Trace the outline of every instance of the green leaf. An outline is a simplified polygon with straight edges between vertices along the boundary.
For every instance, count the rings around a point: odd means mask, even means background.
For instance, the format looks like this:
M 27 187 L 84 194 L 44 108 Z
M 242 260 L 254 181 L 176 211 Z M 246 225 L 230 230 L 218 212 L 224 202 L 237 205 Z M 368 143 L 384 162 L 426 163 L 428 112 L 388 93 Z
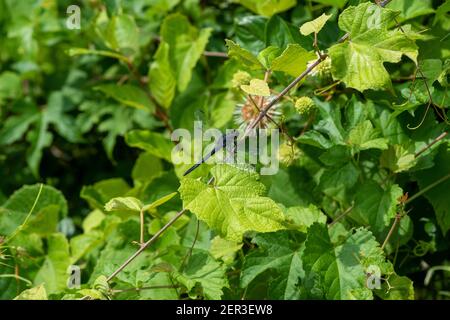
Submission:
M 387 281 L 382 284 L 382 288 L 375 293 L 381 298 L 387 300 L 414 300 L 414 291 L 413 282 L 408 278 L 404 276 L 400 276 L 393 274 L 388 277 Z
M 45 220 L 46 229 L 40 229 L 41 231 L 52 232 L 56 232 L 56 225 L 59 219 L 67 215 L 67 203 L 62 193 L 50 186 L 37 184 L 36 185 L 24 186 L 15 192 L 10 197 L 0 208 L 0 234 L 5 235 L 11 235 L 17 228 L 33 231 L 32 225 L 39 220 L 42 224 Z M 56 211 L 56 215 L 52 214 Z
M 401 60 L 402 55 L 406 55 L 417 64 L 417 47 L 412 39 L 399 30 L 387 30 L 390 24 L 397 15 L 396 11 L 381 8 L 367 1 L 356 7 L 349 7 L 339 16 L 339 27 L 350 34 L 348 41 L 332 46 L 329 50 L 332 63 L 332 74 L 334 79 L 341 80 L 349 87 L 362 91 L 369 89 L 379 90 L 391 88 L 391 80 L 383 64 L 385 62 L 395 63 Z
M 321 176 L 319 186 L 323 193 L 341 202 L 345 202 L 349 195 L 350 195 L 351 189 L 356 183 L 358 179 L 360 172 L 358 168 L 351 162 L 349 162 L 344 165 L 340 167 L 327 169 Z
M 394 1 L 391 1 L 386 7 L 390 9 L 395 10 L 401 11 L 400 19 L 398 21 L 400 22 L 411 19 L 421 16 L 430 14 L 434 13 L 434 9 L 433 9 L 431 0 L 414 1 L 406 0 L 398 0 Z
M 35 125 L 35 129 L 33 131 L 29 131 L 27 135 L 27 140 L 31 145 L 27 152 L 27 162 L 34 176 L 37 177 L 39 176 L 39 167 L 42 157 L 43 149 L 44 149 L 50 146 L 53 140 L 53 134 L 48 131 L 49 123 L 49 117 L 47 112 L 42 112 L 39 117 Z
M 70 48 L 67 52 L 69 56 L 86 55 L 96 55 L 108 57 L 117 59 L 125 63 L 129 63 L 129 59 L 125 56 L 115 52 L 103 50 L 98 50 L 82 48 Z
M 324 14 L 313 20 L 305 23 L 300 27 L 300 33 L 305 36 L 306 36 L 312 33 L 319 33 L 325 24 L 329 19 L 332 15 L 328 15 L 324 13 Z
M 299 76 L 307 67 L 308 62 L 316 57 L 315 54 L 304 49 L 298 44 L 289 44 L 282 54 L 273 60 L 271 66 L 271 70 L 276 71 L 281 71 L 295 77 Z
M 398 198 L 402 196 L 403 192 L 401 188 L 397 185 L 392 185 L 384 191 L 376 182 L 368 181 L 359 187 L 355 195 L 355 205 L 349 216 L 356 219 L 360 224 L 369 225 L 376 236 L 379 236 L 384 229 L 391 224 L 392 219 L 395 217 L 397 210 Z
M 366 287 L 366 275 L 365 270 L 366 266 L 361 262 L 361 258 L 370 259 L 373 261 L 384 261 L 383 252 L 378 248 L 379 244 L 375 240 L 371 233 L 363 228 L 357 229 L 354 233 L 349 235 L 343 244 L 333 245 L 330 239 L 327 226 L 316 223 L 310 227 L 302 256 L 303 266 L 305 271 L 304 288 L 304 296 L 308 298 L 319 299 L 373 299 L 372 291 Z
M 290 23 L 279 16 L 274 14 L 267 22 L 265 26 L 265 37 L 264 39 L 266 47 L 269 46 L 276 46 L 281 49 L 285 49 L 289 44 L 299 44 L 305 48 L 311 48 L 310 42 L 308 38 L 302 36 L 298 31 L 298 27 Z
M 243 245 L 242 243 L 237 243 L 237 242 L 224 239 L 216 235 L 211 241 L 210 253 L 216 260 L 220 259 L 227 264 L 231 264 L 234 259 L 235 253 L 241 249 Z
M 264 80 L 256 79 L 252 79 L 249 85 L 241 85 L 241 89 L 248 94 L 258 96 L 263 96 L 265 97 L 270 96 L 270 89 L 268 85 Z
M 95 185 L 83 186 L 80 194 L 81 198 L 85 199 L 93 209 L 104 210 L 104 204 L 108 201 L 113 198 L 122 196 L 128 192 L 130 188 L 126 181 L 120 178 L 113 178 L 100 181 L 94 184 Z
M 427 191 L 424 195 L 432 205 L 435 211 L 437 221 L 444 235 L 447 233 L 450 228 L 450 199 L 448 191 L 450 188 L 450 179 L 446 179 L 446 180 Z M 415 173 L 414 176 L 417 180 L 421 190 L 431 185 L 441 179 L 450 175 L 450 153 L 448 148 L 448 144 L 442 144 L 439 149 L 439 152 L 434 160 L 435 164 L 432 168 L 426 170 L 422 170 Z
M 158 207 L 162 205 L 177 195 L 177 192 L 173 192 L 173 193 L 168 194 L 157 200 L 151 203 L 144 206 L 143 209 L 144 210 L 153 210 Z
M 135 184 L 144 184 L 151 181 L 162 173 L 163 169 L 162 165 L 161 160 L 150 153 L 145 152 L 140 154 L 135 163 L 132 170 L 132 177 Z
M 273 299 L 300 299 L 298 286 L 300 279 L 304 277 L 304 273 L 301 258 L 304 247 L 302 236 L 297 233 L 290 231 L 282 231 L 280 232 L 256 235 L 253 241 L 258 245 L 258 249 L 246 255 L 245 257 L 240 280 L 240 286 L 243 288 L 247 287 L 257 276 L 269 270 L 275 272 L 269 288 L 269 296 Z
M 92 211 L 84 218 L 82 225 L 82 226 L 84 233 L 88 233 L 98 227 L 102 222 L 105 218 L 105 214 L 100 210 L 96 209 Z
M 67 287 L 67 276 L 68 278 L 67 270 L 70 264 L 69 245 L 67 240 L 63 234 L 56 233 L 48 237 L 48 252 L 43 264 L 36 275 L 34 282 L 35 285 L 44 284 L 46 290 L 48 294 L 59 292 L 63 290 Z
M 271 68 L 272 61 L 277 57 L 278 57 L 281 51 L 281 49 L 275 46 L 269 46 L 263 50 L 259 53 L 257 58 L 264 67 L 268 70 Z
M 341 112 L 335 103 L 331 103 L 323 102 L 317 99 L 313 99 L 319 111 L 321 119 L 315 126 L 314 124 L 314 129 L 320 132 L 326 133 L 333 144 L 345 144 L 345 139 L 346 133 L 342 125 L 341 116 Z
M 102 232 L 98 231 L 92 231 L 87 233 L 77 235 L 71 238 L 70 241 L 71 263 L 73 264 L 100 246 L 104 243 L 104 236 Z
M 262 50 L 267 47 L 266 36 L 265 30 L 267 25 L 267 18 L 262 16 L 256 15 L 254 16 L 247 16 L 243 19 L 236 19 L 235 38 L 238 45 L 246 49 L 256 56 Z M 269 45 L 278 45 L 272 43 Z
M 331 6 L 335 6 L 339 8 L 343 8 L 348 1 L 349 0 L 314 0 L 314 2 L 315 2 Z
M 155 110 L 155 105 L 151 101 L 145 92 L 141 89 L 135 86 L 126 84 L 120 86 L 113 84 L 104 84 L 95 87 L 94 89 L 100 91 L 104 93 L 115 100 L 127 106 L 148 111 L 152 114 Z
M 151 63 L 149 71 L 149 86 L 153 96 L 158 103 L 165 108 L 169 108 L 172 102 L 175 95 L 176 87 L 176 80 L 171 67 L 169 59 L 169 45 L 163 42 L 159 46 L 154 58 L 154 62 Z
M 22 93 L 22 89 L 21 80 L 20 76 L 15 73 L 9 71 L 5 71 L 0 74 L 0 106 L 2 105 L 4 100 L 9 99 L 14 99 L 20 97 Z
M 207 299 L 219 300 L 223 294 L 223 288 L 229 286 L 225 275 L 226 267 L 222 264 L 216 261 L 206 252 L 196 249 L 189 259 L 189 262 L 182 273 L 175 272 L 173 276 L 174 279 L 182 284 L 190 291 L 198 284 L 200 284 L 204 295 Z
M 263 69 L 263 65 L 260 62 L 254 55 L 231 40 L 227 39 L 225 40 L 228 50 L 228 56 L 233 59 L 235 59 L 241 63 L 244 66 L 250 69 L 250 70 L 254 70 Z
M 130 146 L 140 148 L 153 155 L 171 162 L 172 158 L 171 156 L 174 145 L 170 139 L 166 138 L 163 134 L 146 130 L 132 130 L 126 134 L 125 139 L 126 143 Z
M 211 169 L 215 184 L 209 185 L 191 178 L 185 178 L 181 180 L 180 192 L 184 208 L 193 212 L 200 220 L 204 221 L 212 228 L 217 230 L 219 234 L 229 240 L 240 241 L 243 234 L 247 231 L 269 232 L 283 229 L 283 214 L 279 207 L 270 198 L 262 197 L 265 188 L 258 180 L 258 174 L 245 171 L 226 165 L 217 165 Z
M 113 16 L 110 21 L 108 25 L 107 32 L 107 40 L 110 47 L 114 50 L 121 51 L 126 54 L 131 53 L 137 53 L 139 49 L 139 31 L 134 19 L 133 16 L 127 15 L 120 15 L 118 16 Z
M 395 173 L 404 172 L 415 166 L 417 162 L 414 153 L 410 151 L 401 145 L 397 144 L 393 145 L 390 145 L 388 149 L 383 152 L 380 159 L 380 166 L 388 169 Z
M 199 31 L 189 23 L 189 20 L 184 16 L 178 13 L 177 13 L 166 16 L 161 26 L 161 33 L 162 41 L 167 43 L 169 46 L 169 51 L 170 65 L 176 77 L 178 89 L 181 93 L 186 89 L 192 77 L 192 71 L 200 58 L 205 48 L 212 31 L 212 28 L 206 28 Z
M 121 210 L 130 211 L 135 211 L 139 212 L 142 210 L 143 206 L 142 202 L 140 200 L 133 197 L 118 197 L 112 199 L 105 204 L 105 210 L 108 211 L 123 211 Z
M 294 228 L 300 232 L 307 233 L 307 229 L 312 225 L 317 222 L 318 223 L 325 224 L 327 220 L 327 216 L 319 209 L 311 204 L 307 207 L 299 207 L 301 206 L 294 207 L 290 207 L 286 212 L 287 220 L 293 224 L 292 228 Z
M 43 284 L 38 286 L 34 287 L 33 288 L 22 291 L 19 295 L 14 298 L 14 300 L 48 300 L 47 293 Z
M 5 120 L 2 127 L 0 131 L 0 145 L 6 145 L 11 144 L 17 141 L 22 138 L 25 133 L 27 132 L 31 125 L 40 119 L 40 114 L 37 108 L 32 107 L 28 108 L 24 106 L 22 109 L 23 113 L 16 115 L 12 115 Z
M 308 205 L 312 200 L 308 188 L 309 186 L 307 182 L 302 179 L 294 178 L 293 172 L 295 172 L 295 177 L 302 176 L 300 177 L 305 177 L 306 175 L 304 171 L 296 171 L 290 172 L 282 168 L 280 168 L 276 174 L 271 176 L 266 176 L 270 181 L 270 185 L 267 196 L 276 202 L 288 207 L 303 205 Z
M 279 0 L 275 1 L 271 0 L 234 0 L 237 2 L 246 7 L 252 11 L 260 15 L 267 16 L 269 17 L 276 14 L 287 10 L 296 5 L 297 1 L 295 0 Z
M 365 120 L 359 124 L 349 132 L 348 141 L 349 144 L 358 151 L 362 150 L 373 149 L 379 149 L 383 150 L 388 149 L 387 139 L 383 138 L 379 138 L 379 132 L 375 130 L 372 124 L 369 120 Z

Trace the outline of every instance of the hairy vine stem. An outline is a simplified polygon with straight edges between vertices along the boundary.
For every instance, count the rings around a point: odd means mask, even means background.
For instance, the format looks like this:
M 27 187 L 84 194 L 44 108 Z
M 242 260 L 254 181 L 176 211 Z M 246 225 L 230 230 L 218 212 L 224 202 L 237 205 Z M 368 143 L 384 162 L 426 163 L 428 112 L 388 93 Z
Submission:
M 127 266 L 136 258 L 148 247 L 156 241 L 163 233 L 166 230 L 172 225 L 188 210 L 184 209 L 183 209 L 177 213 L 171 220 L 156 233 L 153 237 L 143 244 L 141 246 L 136 252 L 132 255 L 118 268 L 107 278 L 108 283 L 110 281 Z

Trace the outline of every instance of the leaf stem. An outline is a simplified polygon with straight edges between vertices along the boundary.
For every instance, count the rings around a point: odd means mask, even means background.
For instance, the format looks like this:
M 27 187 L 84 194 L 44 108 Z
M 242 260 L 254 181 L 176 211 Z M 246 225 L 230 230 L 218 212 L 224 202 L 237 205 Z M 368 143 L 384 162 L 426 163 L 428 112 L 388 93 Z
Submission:
M 415 194 L 406 201 L 405 204 L 407 204 L 411 202 L 439 184 L 445 181 L 450 178 L 450 174 L 447 174 L 447 175 L 438 180 L 424 188 Z
M 328 225 L 328 227 L 331 227 L 332 226 L 345 216 L 352 211 L 353 207 L 353 205 L 352 205 L 339 215 L 331 222 Z
M 15 237 L 19 232 L 23 230 L 24 226 L 25 227 L 39 200 L 44 184 L 41 183 L 40 186 L 38 193 L 32 206 L 26 217 L 23 222 L 15 231 L 11 236 L 4 241 L 4 245 L 5 244 Z
M 203 55 L 209 57 L 213 57 L 228 58 L 228 54 L 224 52 L 207 51 L 205 51 L 204 50 Z
M 396 213 L 395 219 L 384 241 L 381 247 L 381 250 L 385 250 L 384 249 L 392 235 L 397 225 L 401 219 L 402 218 L 401 215 L 397 214 Z
M 144 243 L 144 219 L 145 221 L 144 213 L 144 209 L 143 207 L 140 211 L 140 245 L 142 246 Z

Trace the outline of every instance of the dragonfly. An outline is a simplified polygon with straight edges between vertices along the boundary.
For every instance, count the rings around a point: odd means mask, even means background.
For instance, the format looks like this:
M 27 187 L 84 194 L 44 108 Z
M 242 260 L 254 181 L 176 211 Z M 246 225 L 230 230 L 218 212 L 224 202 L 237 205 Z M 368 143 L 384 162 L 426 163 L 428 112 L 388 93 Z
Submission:
M 215 146 L 214 147 L 210 152 L 191 167 L 183 174 L 184 177 L 193 171 L 215 154 L 222 149 L 226 147 L 234 146 L 234 143 L 236 139 L 239 135 L 239 131 L 237 130 L 233 130 L 227 134 L 222 135 L 222 137 L 217 141 Z

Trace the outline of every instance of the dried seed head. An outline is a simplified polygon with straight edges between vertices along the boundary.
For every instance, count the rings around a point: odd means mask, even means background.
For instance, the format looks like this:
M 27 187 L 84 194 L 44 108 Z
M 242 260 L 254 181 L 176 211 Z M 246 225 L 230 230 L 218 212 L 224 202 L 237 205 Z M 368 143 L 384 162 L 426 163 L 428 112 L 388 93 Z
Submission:
M 264 109 L 271 100 L 270 97 L 265 98 L 261 108 L 260 105 L 260 97 L 255 97 L 245 96 L 242 103 L 237 104 L 234 114 L 234 120 L 241 130 L 245 130 L 250 125 L 258 118 L 260 111 Z M 278 123 L 282 114 L 279 110 L 279 104 L 275 104 L 268 110 L 267 114 L 274 122 Z M 267 117 L 263 117 L 255 128 L 270 129 L 278 127 Z

